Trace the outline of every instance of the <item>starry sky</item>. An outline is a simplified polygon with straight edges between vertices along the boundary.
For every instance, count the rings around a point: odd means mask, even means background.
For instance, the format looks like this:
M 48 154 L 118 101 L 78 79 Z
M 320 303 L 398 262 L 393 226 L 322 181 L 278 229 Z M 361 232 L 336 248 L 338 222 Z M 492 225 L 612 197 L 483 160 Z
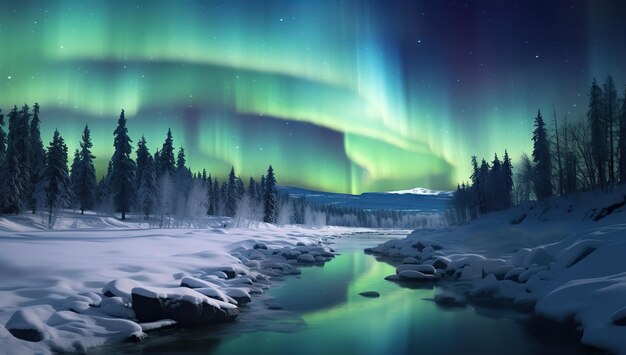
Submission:
M 626 6 L 623 1 L 297 1 L 7 1 L 0 1 L 0 105 L 6 113 L 14 104 L 41 103 L 42 135 L 46 145 L 56 127 L 60 130 L 72 151 L 77 147 L 84 124 L 90 124 L 99 177 L 112 153 L 112 134 L 121 108 L 126 110 L 130 135 L 136 142 L 144 134 L 152 152 L 162 145 L 168 127 L 173 131 L 175 146 L 184 146 L 193 171 L 204 169 L 223 177 L 232 165 L 242 177 L 258 176 L 272 163 L 280 184 L 334 192 L 355 193 L 423 187 L 449 190 L 468 177 L 470 155 L 490 157 L 507 149 L 514 159 L 531 148 L 532 120 L 538 108 L 551 118 L 553 104 L 560 119 L 566 113 L 570 120 L 584 119 L 590 82 L 613 74 L 620 93 L 626 83 Z

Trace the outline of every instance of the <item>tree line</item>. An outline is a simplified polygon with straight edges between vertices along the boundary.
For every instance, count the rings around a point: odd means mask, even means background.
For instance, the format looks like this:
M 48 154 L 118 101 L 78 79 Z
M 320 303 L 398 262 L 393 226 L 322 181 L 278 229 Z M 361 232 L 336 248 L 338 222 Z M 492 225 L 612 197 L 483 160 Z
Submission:
M 517 203 L 534 199 L 545 207 L 549 206 L 550 197 L 555 195 L 564 196 L 588 190 L 609 191 L 618 184 L 626 184 L 626 87 L 622 98 L 618 96 L 613 78 L 608 76 L 601 87 L 594 78 L 589 91 L 589 100 L 586 118 L 571 122 L 566 115 L 559 121 L 553 108 L 553 127 L 547 128 L 540 110 L 534 120 L 534 129 L 532 133 L 533 148 L 531 158 L 523 152 L 514 177 L 511 162 L 505 149 L 504 159 L 501 163 L 496 155 L 491 165 L 483 159 L 479 165 L 476 156 L 471 156 L 472 172 L 470 182 L 458 184 L 453 201 L 453 217 L 456 222 L 465 222 L 473 219 L 484 213 L 506 209 Z
M 47 212 L 48 224 L 52 226 L 59 210 L 70 207 L 81 211 L 92 210 L 105 214 L 119 213 L 122 221 L 130 211 L 140 214 L 143 219 L 157 221 L 158 226 L 165 227 L 192 218 L 199 218 L 203 215 L 222 215 L 233 217 L 240 211 L 251 205 L 260 210 L 260 220 L 270 223 L 276 223 L 278 216 L 278 196 L 274 171 L 270 164 L 266 175 L 262 175 L 259 182 L 250 176 L 247 189 L 240 177 L 235 175 L 234 166 L 230 171 L 227 180 L 220 183 L 217 178 L 207 174 L 206 169 L 193 174 L 186 164 L 185 148 L 180 147 L 175 157 L 172 133 L 168 130 L 162 148 L 151 155 L 144 136 L 138 141 L 134 160 L 132 154 L 132 140 L 128 134 L 124 109 L 120 114 L 113 136 L 114 152 L 109 162 L 107 172 L 97 181 L 89 126 L 84 127 L 79 147 L 74 153 L 72 164 L 68 170 L 68 149 L 60 132 L 56 129 L 46 150 L 43 145 L 40 132 L 39 104 L 34 104 L 32 111 L 26 103 L 20 110 L 16 105 L 8 115 L 8 135 L 4 129 L 4 116 L 0 109 L 0 212 L 19 214 L 29 210 L 33 213 Z
M 171 130 L 167 131 L 163 144 L 152 155 L 145 137 L 141 136 L 134 150 L 126 125 L 125 112 L 121 111 L 113 136 L 114 151 L 108 163 L 107 171 L 97 181 L 91 135 L 88 124 L 83 129 L 78 149 L 74 150 L 71 164 L 68 169 L 68 148 L 59 131 L 55 130 L 47 149 L 43 145 L 40 132 L 39 104 L 35 104 L 32 109 L 26 104 L 20 110 L 15 106 L 8 115 L 8 136 L 4 130 L 4 117 L 0 111 L 0 211 L 4 213 L 40 213 L 52 227 L 63 209 L 72 208 L 82 213 L 90 209 L 101 215 L 112 216 L 118 214 L 123 221 L 130 212 L 155 227 L 166 228 L 170 227 L 197 226 L 204 216 L 232 216 L 232 226 L 249 227 L 261 221 L 280 225 L 297 224 L 312 226 L 333 225 L 372 227 L 430 228 L 444 224 L 441 215 L 421 214 L 409 211 L 369 210 L 328 205 L 319 205 L 302 198 L 295 198 L 277 192 L 275 171 L 272 166 L 258 179 L 249 176 L 246 184 L 232 167 L 226 179 L 220 181 L 203 169 L 194 173 L 187 166 L 185 150 L 182 146 L 176 151 Z

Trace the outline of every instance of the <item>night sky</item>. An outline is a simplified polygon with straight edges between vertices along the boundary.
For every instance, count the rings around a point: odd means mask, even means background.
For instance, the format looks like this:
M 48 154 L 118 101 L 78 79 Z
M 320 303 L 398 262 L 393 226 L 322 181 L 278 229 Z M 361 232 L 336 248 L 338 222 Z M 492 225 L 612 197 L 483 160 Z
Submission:
M 162 145 L 168 127 L 172 129 L 176 146 L 185 146 L 190 168 L 224 176 L 233 164 L 242 177 L 261 175 L 270 163 L 275 167 L 280 184 L 330 191 L 355 193 L 421 187 L 449 189 L 468 177 L 470 155 L 490 157 L 506 148 L 514 159 L 531 148 L 532 120 L 538 108 L 551 120 L 553 103 L 560 118 L 585 119 L 590 80 L 613 75 L 621 95 L 626 79 L 626 2 L 622 1 L 315 1 L 4 1 L 0 2 L 0 105 L 5 113 L 15 104 L 40 102 L 43 140 L 46 145 L 56 127 L 60 130 L 72 152 L 76 148 L 85 122 L 91 127 L 99 177 L 112 153 L 113 131 L 121 108 L 126 110 L 130 135 L 136 143 L 142 134 L 146 136 L 152 153 Z

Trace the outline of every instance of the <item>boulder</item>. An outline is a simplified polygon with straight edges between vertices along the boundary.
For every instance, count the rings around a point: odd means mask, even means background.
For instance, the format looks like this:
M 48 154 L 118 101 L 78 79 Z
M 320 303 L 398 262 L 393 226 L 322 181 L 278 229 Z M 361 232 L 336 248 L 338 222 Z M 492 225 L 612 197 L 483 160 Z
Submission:
M 259 249 L 268 250 L 268 248 L 265 244 L 261 243 L 256 243 L 255 245 L 254 243 L 253 249 Z
M 15 337 L 30 342 L 38 342 L 44 339 L 45 330 L 45 326 L 35 313 L 20 309 L 13 314 L 6 325 L 6 329 Z
M 376 298 L 380 297 L 380 293 L 376 291 L 365 291 L 358 294 L 360 295 L 367 298 Z
M 431 265 L 422 264 L 418 265 L 412 264 L 402 264 L 396 268 L 396 273 L 399 274 L 403 271 L 409 270 L 418 271 L 418 272 L 431 275 L 435 273 L 435 268 Z
M 398 273 L 398 277 L 402 280 L 409 281 L 426 281 L 430 282 L 438 280 L 437 279 L 437 277 L 431 274 L 426 274 L 418 271 L 412 270 L 405 270 Z
M 419 261 L 415 258 L 411 257 L 406 257 L 402 260 L 402 264 L 418 264 Z
M 389 275 L 384 278 L 385 280 L 390 281 L 399 281 L 399 276 L 394 274 L 395 275 Z
M 279 254 L 288 260 L 298 259 L 297 258 L 303 254 L 299 251 L 291 249 L 285 249 Z
M 301 254 L 297 259 L 298 262 L 301 263 L 305 263 L 309 264 L 311 263 L 315 263 L 315 258 L 313 255 L 309 254 Z
M 152 322 L 163 319 L 172 319 L 182 326 L 191 326 L 199 324 L 227 322 L 233 320 L 239 315 L 239 310 L 236 306 L 223 302 L 211 299 L 195 291 L 185 288 L 164 289 L 150 288 L 134 288 L 131 293 L 132 297 L 132 307 L 139 322 Z
M 439 270 L 443 269 L 447 269 L 448 266 L 450 262 L 450 260 L 446 258 L 442 257 L 437 257 L 439 258 L 436 258 L 432 265 L 434 268 Z

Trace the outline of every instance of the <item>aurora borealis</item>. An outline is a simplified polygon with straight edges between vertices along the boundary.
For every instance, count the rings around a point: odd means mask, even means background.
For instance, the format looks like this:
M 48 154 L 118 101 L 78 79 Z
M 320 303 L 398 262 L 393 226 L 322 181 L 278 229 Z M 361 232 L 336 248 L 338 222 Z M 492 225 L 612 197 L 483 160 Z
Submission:
M 242 177 L 257 176 L 273 163 L 281 184 L 328 191 L 354 193 L 422 187 L 447 190 L 469 176 L 468 158 L 473 154 L 488 157 L 507 148 L 513 158 L 529 150 L 533 116 L 540 107 L 550 118 L 553 103 L 559 116 L 566 114 L 572 120 L 585 118 L 588 87 L 594 76 L 602 81 L 607 74 L 613 75 L 620 91 L 626 81 L 626 6 L 620 1 L 501 1 L 415 1 L 1 1 L 0 13 L 0 107 L 6 112 L 15 104 L 40 102 L 43 140 L 46 144 L 57 127 L 72 150 L 77 146 L 84 123 L 91 127 L 99 177 L 112 153 L 112 133 L 121 108 L 126 110 L 130 135 L 136 141 L 145 134 L 152 153 L 162 144 L 168 127 L 172 129 L 176 146 L 185 146 L 190 168 L 224 176 L 232 164 Z

